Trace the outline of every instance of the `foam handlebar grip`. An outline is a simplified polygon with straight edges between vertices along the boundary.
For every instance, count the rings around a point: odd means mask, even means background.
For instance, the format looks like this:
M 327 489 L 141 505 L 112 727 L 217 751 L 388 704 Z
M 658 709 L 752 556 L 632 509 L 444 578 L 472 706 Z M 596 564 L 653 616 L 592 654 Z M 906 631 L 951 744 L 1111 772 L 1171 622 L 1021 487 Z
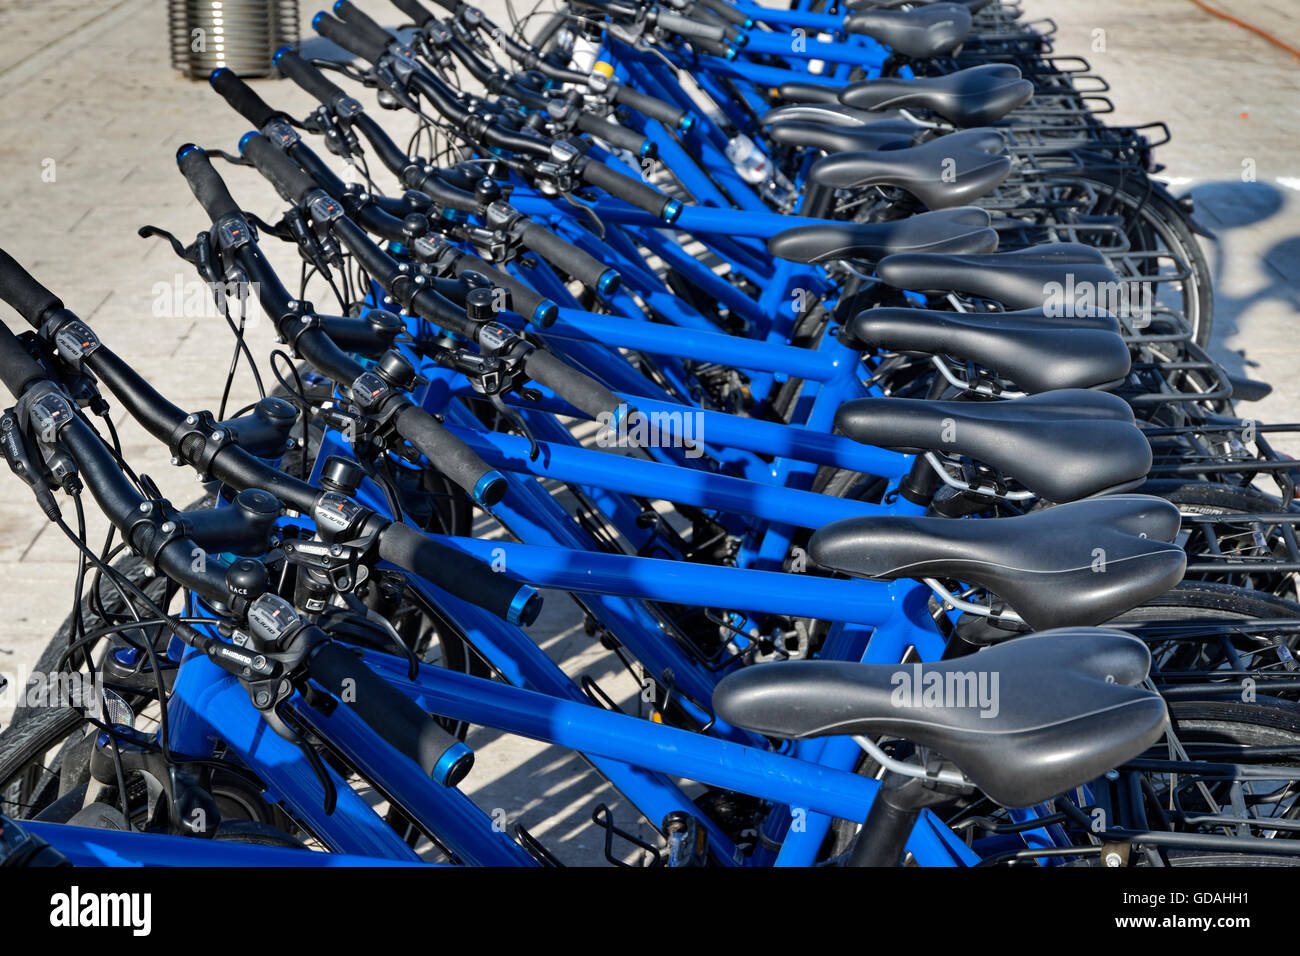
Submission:
M 396 39 L 389 32 L 348 0 L 338 0 L 333 7 L 335 15 L 343 20 L 351 27 L 367 42 L 386 47 Z
M 26 350 L 19 339 L 6 327 L 0 324 L 0 380 L 15 400 L 21 396 L 30 383 L 42 380 L 48 377 L 42 368 Z
M 600 420 L 603 416 L 614 422 L 631 410 L 626 402 L 599 382 L 550 353 L 537 348 L 527 355 L 524 364 L 527 374 L 534 380 L 545 386 L 593 420 Z
M 280 73 L 291 80 L 325 106 L 331 106 L 336 99 L 344 95 L 344 91 L 322 74 L 320 70 L 306 61 L 293 50 L 285 47 L 277 51 L 272 61 Z
M 576 125 L 581 132 L 605 141 L 618 149 L 626 150 L 639 158 L 653 156 L 657 154 L 654 144 L 639 132 L 617 123 L 590 113 L 583 112 L 579 115 Z
M 667 125 L 670 129 L 679 127 L 686 115 L 686 111 L 625 85 L 619 85 L 614 88 L 613 96 L 615 103 Z
M 48 312 L 63 306 L 62 301 L 33 277 L 16 260 L 0 249 L 0 298 L 11 306 L 31 325 L 38 327 L 43 316 Z
M 262 129 L 273 118 L 284 114 L 271 108 L 259 95 L 232 70 L 223 67 L 213 71 L 209 78 L 210 84 L 227 102 L 235 110 L 258 129 Z
M 598 187 L 611 195 L 659 218 L 664 218 L 672 199 L 651 186 L 623 174 L 590 158 L 582 168 L 581 174 L 584 181 L 590 185 Z
M 410 405 L 401 410 L 395 418 L 395 426 L 398 433 L 424 455 L 435 469 L 441 472 L 469 494 L 479 505 L 490 506 L 501 500 L 508 487 L 504 476 L 490 467 L 469 446 L 453 435 L 422 408 L 416 405 Z
M 317 182 L 282 151 L 260 134 L 252 133 L 242 138 L 239 145 L 241 152 L 274 187 L 279 195 L 287 201 L 296 204 L 301 202 L 309 193 L 320 188 Z
M 689 39 L 696 39 L 719 43 L 726 40 L 726 31 L 723 25 L 716 23 L 707 23 L 661 9 L 656 14 L 656 25 L 667 31 Z
M 467 774 L 473 763 L 472 751 L 444 729 L 415 702 L 370 670 L 358 656 L 344 647 L 325 638 L 321 631 L 322 639 L 307 661 L 308 675 L 348 705 L 366 724 L 395 749 L 417 763 L 424 772 L 443 785 L 455 785 Z
M 542 598 L 538 591 L 503 572 L 496 571 L 479 559 L 433 539 L 408 525 L 394 523 L 380 534 L 379 553 L 382 558 L 422 577 L 456 597 L 489 611 L 505 621 L 526 626 L 534 622 L 541 608 Z
M 241 212 L 238 205 L 232 198 L 223 180 L 213 167 L 205 151 L 193 144 L 186 144 L 179 149 L 177 155 L 178 165 L 191 190 L 213 222 L 229 215 L 237 215 Z
M 435 14 L 430 11 L 418 0 L 392 0 L 395 7 L 411 19 L 417 27 L 422 27 L 430 20 L 435 18 Z M 441 6 L 449 12 L 453 12 L 459 5 L 459 0 L 434 0 Z
M 522 244 L 554 266 L 602 296 L 612 294 L 620 284 L 619 273 L 598 260 L 579 247 L 557 235 L 545 226 L 529 221 L 523 227 L 521 237 Z
M 350 26 L 322 11 L 315 16 L 312 21 L 313 28 L 324 37 L 350 53 L 372 63 L 377 61 L 384 55 L 384 45 L 368 41 L 357 31 Z

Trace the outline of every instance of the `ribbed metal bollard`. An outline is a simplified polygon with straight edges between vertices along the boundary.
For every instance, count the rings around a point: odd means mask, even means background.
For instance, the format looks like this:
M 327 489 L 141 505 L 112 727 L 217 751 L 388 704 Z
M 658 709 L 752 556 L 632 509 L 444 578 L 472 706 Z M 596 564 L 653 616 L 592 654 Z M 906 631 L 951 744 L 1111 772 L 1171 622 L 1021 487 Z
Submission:
M 299 36 L 299 16 L 297 0 L 167 0 L 172 67 L 192 79 L 206 79 L 212 71 L 220 67 L 227 67 L 244 76 L 262 76 L 274 74 L 271 58 L 274 51 L 284 45 L 297 43 Z

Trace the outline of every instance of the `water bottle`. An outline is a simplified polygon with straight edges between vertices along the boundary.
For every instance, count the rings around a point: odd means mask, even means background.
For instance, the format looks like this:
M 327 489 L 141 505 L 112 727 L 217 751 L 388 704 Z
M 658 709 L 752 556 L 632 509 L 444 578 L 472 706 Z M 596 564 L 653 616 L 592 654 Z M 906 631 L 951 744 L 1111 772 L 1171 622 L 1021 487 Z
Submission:
M 750 185 L 757 185 L 767 182 L 771 173 L 771 166 L 767 157 L 749 137 L 743 134 L 738 134 L 729 140 L 726 149 L 726 156 L 732 163 L 738 175 Z

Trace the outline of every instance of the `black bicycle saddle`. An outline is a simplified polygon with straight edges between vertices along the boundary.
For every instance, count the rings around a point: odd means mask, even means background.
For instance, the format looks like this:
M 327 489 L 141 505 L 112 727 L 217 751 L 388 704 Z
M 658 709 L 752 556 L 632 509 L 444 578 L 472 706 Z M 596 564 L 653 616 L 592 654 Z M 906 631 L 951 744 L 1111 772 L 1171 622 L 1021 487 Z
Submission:
M 903 254 L 886 258 L 877 264 L 876 275 L 892 287 L 919 292 L 958 292 L 998 301 L 1009 309 L 1042 308 L 1051 305 L 1058 314 L 1067 315 L 1075 311 L 1080 291 L 1090 292 L 1093 303 L 1112 300 L 1122 301 L 1124 288 L 1101 252 L 1092 247 L 1076 243 L 1051 243 L 1013 251 L 971 255 Z
M 730 724 L 773 737 L 801 739 L 832 735 L 888 736 L 909 740 L 945 755 L 992 800 L 1007 807 L 1031 806 L 1085 783 L 1145 751 L 1161 737 L 1168 717 L 1162 697 L 1139 686 L 1149 673 L 1150 655 L 1144 642 L 1120 631 L 1091 628 L 1042 631 L 951 661 L 905 665 L 826 661 L 778 662 L 743 668 L 722 679 L 712 696 L 715 713 Z M 942 687 L 939 707 L 921 689 Z
M 846 32 L 869 36 L 903 56 L 913 59 L 927 59 L 952 52 L 963 43 L 970 31 L 972 22 L 971 13 L 964 5 L 948 2 L 941 2 L 909 10 L 872 9 L 855 12 L 846 17 L 844 25 Z
M 840 340 L 849 347 L 878 349 L 884 351 L 948 356 L 960 362 L 975 362 L 1029 394 L 1067 388 L 1094 388 L 1112 386 L 1125 378 L 1130 370 L 1130 350 L 1119 334 L 1118 320 L 1104 312 L 1089 317 L 1087 322 L 1049 317 L 1042 309 L 1003 313 L 965 313 L 920 309 L 882 307 L 862 311 L 845 323 Z
M 810 539 L 809 554 L 819 566 L 855 576 L 888 580 L 903 578 L 948 578 L 987 588 L 1003 600 L 1032 628 L 1101 624 L 1166 591 L 1180 581 L 1187 561 L 1183 549 L 1171 543 L 1182 525 L 1178 507 L 1163 499 L 1143 495 L 1125 494 L 1076 501 L 1014 517 L 960 520 L 935 517 L 880 516 L 846 519 L 820 528 Z
M 932 210 L 969 204 L 996 188 L 1011 172 L 1011 160 L 1004 155 L 1005 141 L 997 129 L 979 128 L 956 132 L 907 148 L 838 153 L 824 157 L 812 166 L 808 178 L 813 183 L 839 189 L 859 189 L 870 186 L 894 186 L 905 190 Z
M 1011 400 L 991 402 L 934 401 L 899 398 L 861 398 L 844 403 L 836 413 L 836 427 L 849 438 L 878 447 L 968 457 L 991 466 L 1035 494 L 1053 502 L 1069 502 L 1096 495 L 1133 489 L 1144 482 L 1152 462 L 1152 450 L 1142 431 L 1134 423 L 1131 407 L 1116 395 L 1084 389 L 1063 389 Z
M 941 76 L 912 78 L 890 77 L 862 81 L 845 87 L 838 96 L 843 105 L 858 110 L 912 109 L 929 110 L 957 126 L 972 127 L 994 123 L 1028 101 L 1034 93 L 1034 84 L 1022 78 L 1018 69 L 1012 64 L 984 64 Z
M 766 241 L 767 249 L 774 257 L 802 263 L 819 263 L 847 258 L 874 262 L 884 257 L 906 251 L 928 251 L 969 252 L 990 251 L 996 248 L 998 235 L 990 226 L 990 217 L 985 210 L 973 206 L 926 213 L 903 219 L 878 223 L 827 222 L 799 226 L 780 232 Z

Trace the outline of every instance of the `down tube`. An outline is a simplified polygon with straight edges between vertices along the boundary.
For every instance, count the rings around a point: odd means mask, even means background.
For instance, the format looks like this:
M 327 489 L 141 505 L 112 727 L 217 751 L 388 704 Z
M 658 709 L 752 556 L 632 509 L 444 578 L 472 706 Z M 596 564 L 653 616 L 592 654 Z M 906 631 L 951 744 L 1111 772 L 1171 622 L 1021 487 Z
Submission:
M 431 711 L 587 753 L 607 756 L 661 772 L 850 820 L 862 822 L 879 785 L 874 779 L 755 749 L 601 709 L 589 703 L 566 701 L 438 668 L 422 667 L 414 681 L 409 679 L 404 662 L 367 655 L 367 663 Z M 957 861 L 953 852 L 937 841 L 918 841 L 917 860 L 924 865 L 950 865 Z

